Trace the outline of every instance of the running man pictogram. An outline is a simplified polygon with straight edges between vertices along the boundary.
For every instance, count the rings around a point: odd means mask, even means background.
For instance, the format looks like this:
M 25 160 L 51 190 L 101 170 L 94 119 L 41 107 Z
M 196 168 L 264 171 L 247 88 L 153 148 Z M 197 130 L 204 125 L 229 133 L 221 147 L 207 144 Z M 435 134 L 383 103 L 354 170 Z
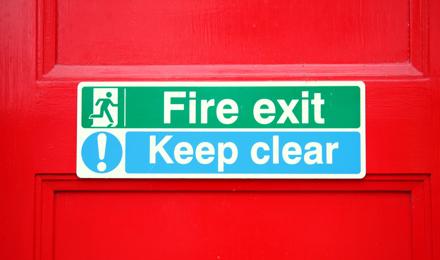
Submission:
M 111 127 L 114 123 L 114 121 L 109 110 L 109 106 L 113 106 L 117 108 L 118 104 L 116 104 L 111 101 L 112 94 L 111 92 L 107 92 L 106 94 L 107 98 L 100 98 L 96 101 L 95 106 L 98 106 L 101 102 L 100 110 L 99 114 L 91 114 L 89 117 L 89 119 L 99 118 L 103 118 L 105 113 L 110 123 L 107 127 Z

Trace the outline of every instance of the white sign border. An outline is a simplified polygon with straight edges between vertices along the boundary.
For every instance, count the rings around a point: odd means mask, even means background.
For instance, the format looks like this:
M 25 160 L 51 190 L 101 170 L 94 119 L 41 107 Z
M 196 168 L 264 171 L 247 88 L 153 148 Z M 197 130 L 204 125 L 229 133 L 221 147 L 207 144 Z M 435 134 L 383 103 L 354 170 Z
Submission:
M 366 134 L 365 85 L 363 81 L 195 81 L 165 81 L 156 82 L 152 81 L 142 82 L 126 81 L 98 82 L 88 81 L 86 82 L 79 82 L 77 90 L 77 137 L 76 160 L 76 173 L 79 178 L 108 179 L 361 179 L 365 177 L 366 173 Z M 81 123 L 82 108 L 81 104 L 83 87 L 95 87 L 100 87 L 212 87 L 268 87 L 272 86 L 281 87 L 323 87 L 356 86 L 360 88 L 361 122 L 360 128 L 327 128 L 323 129 L 309 128 L 264 128 L 260 129 L 252 128 L 175 128 L 158 128 L 132 129 L 111 129 L 111 133 L 125 142 L 125 132 L 130 131 L 137 131 L 141 132 L 148 131 L 177 132 L 175 131 L 208 132 L 230 131 L 241 132 L 269 132 L 273 131 L 282 132 L 349 132 L 356 131 L 360 133 L 361 137 L 361 173 L 345 174 L 339 174 L 333 173 L 329 174 L 297 173 L 288 174 L 272 173 L 260 173 L 256 174 L 242 173 L 229 174 L 227 173 L 208 173 L 186 174 L 182 173 L 178 174 L 174 173 L 143 173 L 137 174 L 125 172 L 125 154 L 123 153 L 120 164 L 111 172 L 102 174 L 93 172 L 85 166 L 81 158 L 81 145 L 84 141 L 91 133 L 99 131 L 107 131 L 107 128 L 94 128 L 86 129 L 82 128 Z

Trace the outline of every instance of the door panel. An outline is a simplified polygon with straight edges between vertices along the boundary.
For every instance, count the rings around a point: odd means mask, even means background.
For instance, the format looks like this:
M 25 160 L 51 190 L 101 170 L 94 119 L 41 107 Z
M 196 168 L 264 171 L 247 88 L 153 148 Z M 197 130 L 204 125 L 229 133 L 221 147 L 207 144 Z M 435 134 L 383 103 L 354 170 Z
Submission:
M 268 192 L 261 191 L 235 192 L 210 191 L 206 192 L 86 192 L 60 193 L 56 195 L 54 209 L 56 213 L 54 229 L 55 259 L 166 259 L 185 258 L 200 259 L 215 258 L 288 259 L 296 258 L 307 259 L 339 258 L 350 259 L 388 259 L 395 257 L 401 259 L 411 259 L 411 243 L 410 239 L 411 225 L 410 195 L 404 192 L 298 192 L 294 191 Z M 376 243 L 368 243 L 364 237 L 374 238 Z M 337 232 L 339 239 L 334 239 Z
M 382 1 L 340 1 L 336 2 L 325 0 L 303 1 L 268 1 L 264 0 L 224 1 L 144 1 L 138 0 L 122 1 L 118 0 L 106 1 L 68 1 L 62 0 L 57 2 L 57 59 L 60 64 L 200 64 L 280 64 L 303 63 L 357 63 L 402 62 L 409 59 L 409 2 L 404 0 Z M 53 1 L 45 1 L 49 5 L 54 5 Z
M 39 254 L 44 259 L 53 255 L 58 259 L 118 259 L 127 257 L 131 259 L 198 258 L 265 259 L 269 258 L 286 259 L 298 258 L 303 259 L 413 259 L 426 259 L 427 247 L 426 243 L 427 233 L 425 208 L 429 194 L 428 175 L 375 175 L 362 182 L 350 180 L 330 181 L 283 181 L 277 180 L 219 181 L 158 180 L 122 181 L 114 180 L 106 182 L 91 180 L 78 180 L 74 175 L 38 175 L 38 211 Z
M 436 46 L 440 46 L 440 4 L 432 0 L 352 1 L 234 1 L 224 0 L 202 1 L 111 1 L 20 0 L 3 2 L 0 8 L 0 128 L 2 135 L 0 197 L 1 206 L 0 259 L 272 259 L 440 259 L 440 161 L 438 133 L 440 129 L 440 56 Z M 159 80 L 323 80 L 364 80 L 366 85 L 367 153 L 367 177 L 362 180 L 80 180 L 75 175 L 76 127 L 76 87 L 79 81 L 128 80 L 146 81 Z

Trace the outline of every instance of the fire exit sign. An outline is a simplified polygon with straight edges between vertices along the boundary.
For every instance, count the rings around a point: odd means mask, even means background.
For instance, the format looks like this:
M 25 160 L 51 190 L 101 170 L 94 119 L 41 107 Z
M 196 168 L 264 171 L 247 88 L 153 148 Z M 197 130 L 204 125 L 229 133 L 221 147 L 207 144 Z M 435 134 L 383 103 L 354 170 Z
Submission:
M 365 174 L 365 85 L 359 81 L 323 81 L 291 82 L 264 81 L 260 82 L 83 82 L 78 85 L 77 160 L 77 175 L 82 178 L 363 178 Z

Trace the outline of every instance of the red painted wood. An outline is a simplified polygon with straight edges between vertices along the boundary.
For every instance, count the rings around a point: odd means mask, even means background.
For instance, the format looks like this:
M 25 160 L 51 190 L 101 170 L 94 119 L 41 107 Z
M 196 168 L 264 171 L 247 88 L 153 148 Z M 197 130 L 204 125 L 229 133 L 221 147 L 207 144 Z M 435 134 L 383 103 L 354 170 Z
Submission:
M 305 64 L 261 65 L 146 65 L 88 65 L 84 66 L 72 65 L 56 65 L 46 74 L 40 79 L 43 81 L 53 81 L 69 79 L 70 80 L 98 79 L 107 80 L 120 80 L 124 79 L 129 80 L 200 80 L 219 79 L 219 73 L 222 79 L 234 80 L 232 79 L 243 80 L 250 78 L 264 80 L 275 80 L 280 78 L 287 79 L 335 79 L 351 77 L 356 77 L 364 79 L 379 78 L 377 79 L 390 78 L 395 79 L 413 77 L 418 79 L 423 78 L 423 74 L 409 62 L 402 63 L 370 64 Z
M 35 38 L 35 1 L 30 1 L 20 0 L 16 1 L 1 1 L 0 10 L 0 58 L 0 188 L 0 259 L 32 259 L 33 255 L 34 227 L 34 187 L 35 177 L 32 167 L 31 158 L 34 154 L 31 142 L 33 129 L 35 124 L 32 106 L 36 92 L 34 88 L 35 80 L 35 57 L 36 53 Z
M 278 64 L 301 63 L 367 63 L 408 61 L 409 55 L 409 6 L 406 0 L 339 1 L 335 3 L 327 0 L 300 1 L 282 0 L 275 1 L 259 0 L 184 1 L 100 0 L 91 4 L 86 0 L 81 1 L 59 1 L 57 5 L 59 10 L 57 35 L 58 63 L 63 64 L 190 64 Z M 79 16 L 82 23 L 77 23 Z
M 435 0 L 349 1 L 221 1 L 116 1 L 17 0 L 0 4 L 0 142 L 0 259 L 217 259 L 440 259 L 440 64 L 440 4 Z M 365 80 L 367 97 L 367 178 L 360 180 L 80 180 L 75 177 L 76 123 L 76 84 L 82 80 L 313 80 L 318 79 Z

